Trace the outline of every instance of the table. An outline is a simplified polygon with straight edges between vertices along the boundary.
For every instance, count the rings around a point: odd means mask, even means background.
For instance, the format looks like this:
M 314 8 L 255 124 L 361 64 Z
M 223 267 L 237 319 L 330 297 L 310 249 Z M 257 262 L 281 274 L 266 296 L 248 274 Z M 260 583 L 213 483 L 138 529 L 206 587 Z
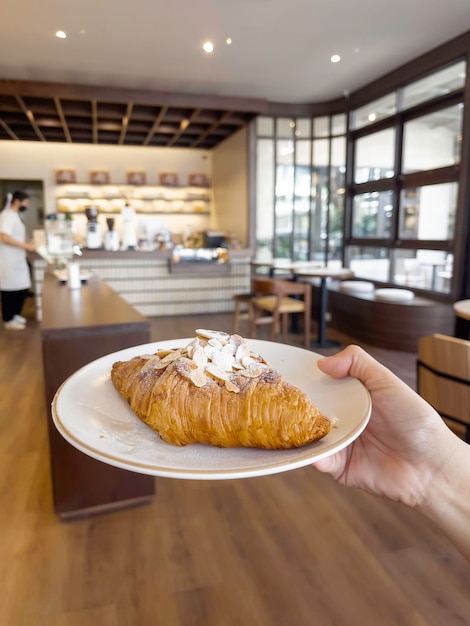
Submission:
M 69 444 L 59 433 L 53 423 L 50 406 L 56 391 L 64 380 L 82 366 L 100 357 L 115 351 L 150 341 L 150 325 L 148 319 L 140 314 L 105 283 L 94 277 L 79 289 L 70 290 L 66 285 L 61 285 L 53 275 L 45 274 L 42 297 L 43 313 L 41 336 L 46 397 L 48 408 L 49 449 L 52 478 L 54 509 L 61 519 L 66 520 L 88 516 L 149 502 L 155 491 L 155 479 L 150 476 L 134 473 L 107 465 L 84 454 Z
M 326 318 L 328 303 L 328 297 L 327 278 L 343 279 L 354 278 L 354 274 L 350 269 L 342 267 L 341 268 L 333 267 L 321 267 L 315 268 L 311 268 L 302 268 L 294 270 L 294 275 L 297 280 L 310 281 L 314 278 L 320 278 L 320 300 L 317 321 L 318 319 L 318 336 L 317 341 L 312 344 L 312 347 L 323 348 L 340 345 L 336 342 L 327 340 L 326 333 Z
M 279 258 L 270 260 L 254 259 L 251 262 L 251 266 L 256 269 L 260 267 L 264 267 L 268 268 L 269 277 L 274 277 L 276 271 L 281 271 L 293 273 L 297 270 L 306 269 L 321 268 L 323 264 L 319 261 L 293 261 L 290 259 Z
M 455 323 L 455 328 L 454 335 L 459 338 L 465 339 L 469 340 L 470 330 L 470 299 L 466 299 L 464 300 L 458 301 L 453 304 L 453 307 L 456 318 Z
M 440 267 L 444 267 L 447 265 L 447 261 L 444 259 L 437 260 L 435 259 L 431 259 L 429 260 L 425 260 L 419 261 L 419 265 L 425 267 L 431 267 L 431 290 L 436 290 L 437 270 Z

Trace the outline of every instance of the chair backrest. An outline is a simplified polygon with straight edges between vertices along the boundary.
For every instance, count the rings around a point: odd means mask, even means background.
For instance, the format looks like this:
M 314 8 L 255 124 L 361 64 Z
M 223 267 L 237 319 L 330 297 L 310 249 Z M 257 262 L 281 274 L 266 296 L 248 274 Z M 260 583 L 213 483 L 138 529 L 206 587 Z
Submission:
M 439 334 L 435 334 L 420 338 L 418 349 L 417 388 L 420 395 L 428 402 L 444 417 L 452 419 L 466 425 L 470 424 L 470 341 Z
M 274 278 L 252 278 L 252 292 L 254 296 L 276 295 L 280 298 L 287 297 L 291 295 L 304 295 L 311 290 L 309 284 Z

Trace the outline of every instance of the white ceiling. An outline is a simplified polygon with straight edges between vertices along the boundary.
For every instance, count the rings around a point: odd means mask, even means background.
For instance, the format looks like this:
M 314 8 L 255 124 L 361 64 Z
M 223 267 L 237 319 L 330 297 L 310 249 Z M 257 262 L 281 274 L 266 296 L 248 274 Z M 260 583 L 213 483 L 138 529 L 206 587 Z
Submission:
M 357 89 L 408 61 L 470 29 L 470 0 L 396 0 L 388 2 L 380 0 L 43 0 L 1 0 L 2 18 L 0 22 L 0 78 L 92 84 L 200 94 L 241 96 L 263 98 L 276 102 L 314 102 L 332 99 Z M 203 54 L 201 47 L 205 39 L 212 39 L 216 47 L 212 55 Z M 66 41 L 55 38 L 55 32 L 60 29 L 68 33 Z M 335 53 L 342 55 L 342 62 L 333 65 L 329 59 Z M 231 47 L 225 44 L 226 37 L 234 39 Z

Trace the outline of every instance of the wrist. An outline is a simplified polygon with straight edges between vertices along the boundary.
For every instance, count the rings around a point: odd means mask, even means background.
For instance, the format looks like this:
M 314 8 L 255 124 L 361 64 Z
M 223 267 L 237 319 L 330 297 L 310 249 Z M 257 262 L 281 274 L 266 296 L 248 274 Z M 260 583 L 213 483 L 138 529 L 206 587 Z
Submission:
M 442 462 L 434 470 L 421 499 L 416 508 L 446 534 L 449 538 L 462 552 L 470 560 L 470 535 L 467 529 L 470 512 L 470 446 L 449 432 L 451 439 Z

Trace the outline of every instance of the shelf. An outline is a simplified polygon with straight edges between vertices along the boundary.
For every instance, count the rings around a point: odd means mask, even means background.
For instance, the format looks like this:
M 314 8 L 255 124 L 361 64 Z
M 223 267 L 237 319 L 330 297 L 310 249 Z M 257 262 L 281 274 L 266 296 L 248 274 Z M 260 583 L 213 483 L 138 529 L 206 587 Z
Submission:
M 210 215 L 210 211 L 149 211 L 135 210 L 135 213 L 139 215 L 147 215 L 149 216 L 156 215 L 179 216 L 177 215 L 192 216 L 206 216 Z M 99 216 L 121 215 L 121 211 L 101 210 Z M 85 215 L 85 211 L 83 210 L 67 211 L 59 208 L 59 213 L 71 213 L 74 215 Z

